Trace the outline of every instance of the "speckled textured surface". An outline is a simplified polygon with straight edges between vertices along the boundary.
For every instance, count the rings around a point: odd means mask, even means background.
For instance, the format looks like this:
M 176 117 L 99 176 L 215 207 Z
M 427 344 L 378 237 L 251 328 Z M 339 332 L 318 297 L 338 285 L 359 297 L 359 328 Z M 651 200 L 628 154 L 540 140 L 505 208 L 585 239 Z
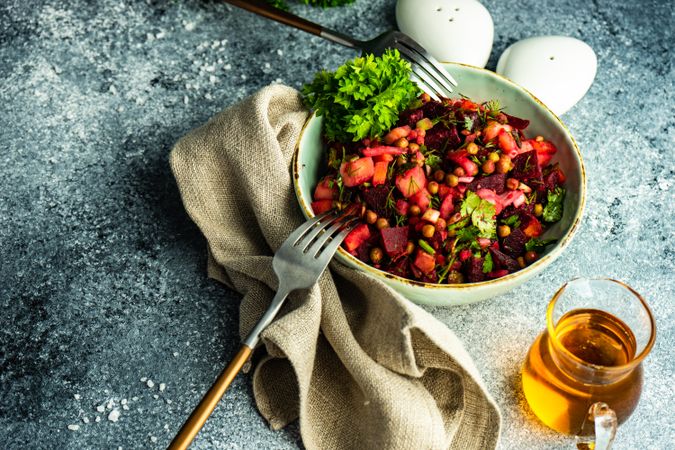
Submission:
M 298 87 L 322 67 L 335 68 L 354 53 L 304 34 L 212 1 L 8 0 L 0 4 L 0 180 L 0 439 L 3 448 L 163 448 L 238 345 L 237 328 L 238 295 L 205 278 L 205 241 L 185 214 L 167 164 L 168 150 L 179 137 L 226 106 L 276 80 Z M 488 67 L 493 69 L 499 54 L 515 40 L 542 34 L 568 34 L 588 42 L 599 55 L 598 77 L 586 97 L 563 117 L 582 149 L 588 174 L 588 205 L 581 229 L 568 250 L 542 275 L 507 295 L 473 306 L 431 311 L 463 339 L 504 415 L 501 449 L 571 448 L 572 440 L 547 430 L 535 420 L 523 402 L 517 371 L 530 343 L 543 326 L 545 304 L 556 288 L 569 278 L 581 275 L 606 275 L 625 280 L 646 296 L 653 308 L 659 329 L 656 345 L 645 365 L 646 384 L 638 410 L 619 430 L 616 449 L 667 448 L 675 439 L 672 416 L 674 364 L 674 255 L 673 99 L 672 8 L 664 1 L 530 0 L 519 2 L 484 1 L 494 18 L 496 40 Z M 248 376 L 239 377 L 197 440 L 193 448 L 295 448 L 301 444 L 297 426 L 273 432 L 255 410 Z M 394 0 L 358 1 L 349 7 L 324 11 L 293 4 L 296 12 L 331 27 L 368 37 L 394 26 Z M 115 423 L 108 418 L 115 409 L 121 414 Z

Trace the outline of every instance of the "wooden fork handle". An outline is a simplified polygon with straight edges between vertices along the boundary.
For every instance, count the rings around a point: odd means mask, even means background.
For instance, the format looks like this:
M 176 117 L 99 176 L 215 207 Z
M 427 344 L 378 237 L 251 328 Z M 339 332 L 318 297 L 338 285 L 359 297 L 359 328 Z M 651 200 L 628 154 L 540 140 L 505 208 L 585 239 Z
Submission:
M 186 450 L 211 414 L 231 383 L 251 354 L 252 349 L 243 344 L 239 351 L 230 363 L 223 371 L 192 413 L 171 443 L 168 448 L 170 450 Z
M 315 35 L 320 36 L 322 31 L 322 27 L 307 20 L 272 6 L 263 0 L 225 0 L 225 2 L 257 14 L 279 22 L 302 30 Z

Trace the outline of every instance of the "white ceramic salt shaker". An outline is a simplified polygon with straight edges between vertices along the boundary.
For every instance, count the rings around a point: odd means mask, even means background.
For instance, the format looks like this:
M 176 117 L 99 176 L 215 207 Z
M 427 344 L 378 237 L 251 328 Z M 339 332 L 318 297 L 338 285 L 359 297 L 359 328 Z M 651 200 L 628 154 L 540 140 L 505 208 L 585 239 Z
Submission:
M 437 59 L 442 62 L 457 62 L 481 67 L 485 67 L 489 58 L 493 43 L 494 27 L 492 19 L 486 8 L 476 0 L 398 0 L 396 6 L 396 18 L 399 29 L 410 36 L 419 43 Z
M 525 39 L 517 42 L 508 47 L 499 58 L 496 71 L 527 89 L 551 109 L 557 115 L 563 114 L 576 104 L 586 93 L 592 84 L 597 70 L 597 58 L 592 48 L 584 42 L 574 38 L 561 36 L 544 36 Z

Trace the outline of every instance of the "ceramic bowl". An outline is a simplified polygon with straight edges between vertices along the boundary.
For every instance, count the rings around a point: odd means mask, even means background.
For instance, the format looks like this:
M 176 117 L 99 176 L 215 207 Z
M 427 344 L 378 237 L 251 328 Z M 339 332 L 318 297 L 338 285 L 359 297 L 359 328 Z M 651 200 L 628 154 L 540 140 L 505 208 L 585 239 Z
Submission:
M 567 191 L 562 219 L 547 230 L 541 238 L 556 238 L 557 244 L 548 246 L 547 250 L 537 261 L 523 269 L 500 278 L 482 282 L 462 284 L 434 284 L 415 281 L 396 276 L 374 268 L 359 260 L 340 247 L 336 257 L 339 261 L 380 280 L 414 302 L 438 306 L 447 306 L 471 303 L 504 294 L 538 274 L 554 261 L 569 244 L 580 222 L 585 202 L 585 173 L 580 151 L 575 141 L 561 120 L 529 92 L 507 79 L 490 71 L 471 66 L 447 62 L 445 66 L 458 83 L 457 91 L 475 101 L 498 100 L 508 114 L 531 120 L 526 132 L 528 136 L 542 135 L 555 144 L 558 150 L 552 161 L 559 163 L 567 178 L 565 185 Z M 308 219 L 314 215 L 310 207 L 312 194 L 317 182 L 325 172 L 326 163 L 324 147 L 321 140 L 322 118 L 312 115 L 305 125 L 295 150 L 292 166 L 295 191 L 303 213 Z

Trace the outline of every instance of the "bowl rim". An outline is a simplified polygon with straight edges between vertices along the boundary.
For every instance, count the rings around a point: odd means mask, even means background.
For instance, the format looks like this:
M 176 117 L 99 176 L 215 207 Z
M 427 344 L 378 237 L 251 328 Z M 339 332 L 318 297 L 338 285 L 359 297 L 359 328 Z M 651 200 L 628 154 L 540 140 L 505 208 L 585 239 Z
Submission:
M 582 219 L 586 201 L 586 174 L 583 159 L 578 144 L 567 127 L 557 115 L 541 101 L 529 91 L 511 80 L 495 72 L 479 67 L 467 64 L 451 62 L 440 62 L 444 65 L 452 65 L 483 73 L 488 76 L 498 78 L 515 89 L 523 92 L 542 108 L 547 111 L 563 130 L 572 143 L 572 149 L 578 160 L 580 171 L 580 182 L 579 201 L 571 225 L 568 230 L 551 251 L 547 253 L 530 265 L 517 271 L 495 279 L 478 282 L 455 284 L 443 284 L 422 282 L 405 278 L 374 268 L 350 254 L 340 246 L 337 253 L 375 278 L 386 278 L 390 281 L 399 283 L 414 288 L 422 288 L 443 291 L 451 291 L 475 289 L 486 289 L 496 285 L 507 284 L 528 275 L 534 276 L 555 260 L 570 243 L 575 235 Z M 299 183 L 300 173 L 299 161 L 300 143 L 311 120 L 316 117 L 316 113 L 312 112 L 305 121 L 296 141 L 291 162 L 292 175 L 295 194 L 304 215 L 308 218 L 314 217 L 312 210 L 304 201 Z

